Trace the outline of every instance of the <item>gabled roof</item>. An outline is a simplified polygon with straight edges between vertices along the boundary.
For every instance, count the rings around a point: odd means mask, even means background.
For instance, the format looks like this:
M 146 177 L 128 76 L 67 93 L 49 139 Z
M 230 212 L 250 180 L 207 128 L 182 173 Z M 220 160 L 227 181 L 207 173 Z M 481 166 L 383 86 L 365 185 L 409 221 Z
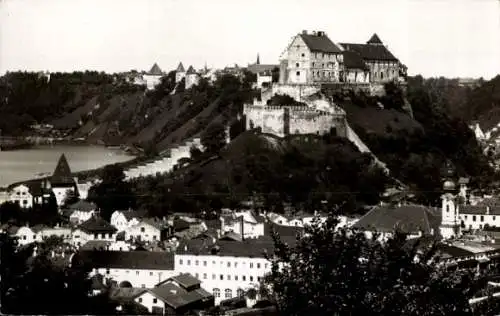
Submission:
M 188 291 L 178 286 L 171 282 L 166 283 L 150 290 L 148 290 L 160 299 L 167 305 L 175 309 L 191 304 L 197 301 L 205 301 L 213 298 L 212 294 L 201 288 L 198 288 L 194 290 Z
M 99 217 L 93 217 L 91 218 L 80 225 L 79 228 L 81 230 L 88 233 L 113 233 L 117 231 L 117 229 L 109 223 L 103 219 Z
M 84 250 L 76 253 L 73 258 L 73 262 L 75 263 L 79 262 L 90 265 L 95 268 L 135 269 L 160 270 L 174 270 L 174 256 L 173 252 L 161 252 L 139 251 L 104 251 Z
M 186 73 L 186 74 L 190 75 L 188 74 L 196 74 L 196 72 L 193 67 L 192 65 L 190 66 L 189 67 Z
M 362 57 L 358 52 L 354 51 L 345 51 L 343 52 L 344 62 L 344 66 L 348 69 L 360 69 L 364 70 L 368 69 L 368 68 L 364 61 Z
M 176 70 L 176 72 L 185 72 L 185 69 L 182 63 L 183 62 L 180 62 Z
M 393 232 L 396 228 L 405 233 L 417 233 L 422 232 L 428 235 L 432 234 L 432 231 L 437 234 L 437 230 L 440 220 L 440 212 L 420 205 L 408 205 L 396 206 L 387 205 L 383 206 L 377 206 L 373 208 L 352 226 L 355 228 L 371 231 L 384 232 Z
M 188 273 L 184 273 L 177 275 L 167 279 L 167 281 L 171 280 L 176 282 L 185 289 L 189 289 L 193 287 L 201 284 L 201 281 L 196 278 L 190 274 Z M 160 283 L 161 284 L 165 282 Z
M 154 64 L 148 73 L 148 74 L 153 75 L 162 75 L 162 72 L 160 68 L 157 64 L 158 63 L 154 63 Z
M 398 61 L 398 59 L 383 45 L 364 44 L 346 43 L 341 43 L 345 50 L 351 51 L 355 51 L 362 56 L 363 60 L 391 61 Z
M 51 179 L 51 184 L 52 186 L 57 185 L 74 185 L 75 183 L 73 178 L 72 177 L 70 168 L 64 153 L 60 156 L 60 157 Z
M 80 200 L 68 206 L 68 209 L 72 211 L 90 212 L 96 210 L 97 206 L 94 203 L 86 201 L 87 200 Z
M 319 31 L 316 35 L 312 34 L 301 34 L 299 35 L 305 43 L 310 50 L 314 52 L 333 53 L 342 53 L 341 49 L 330 40 L 326 34 L 322 32 L 320 34 Z
M 368 40 L 367 44 L 382 44 L 382 42 L 376 33 L 375 32 L 369 40 Z

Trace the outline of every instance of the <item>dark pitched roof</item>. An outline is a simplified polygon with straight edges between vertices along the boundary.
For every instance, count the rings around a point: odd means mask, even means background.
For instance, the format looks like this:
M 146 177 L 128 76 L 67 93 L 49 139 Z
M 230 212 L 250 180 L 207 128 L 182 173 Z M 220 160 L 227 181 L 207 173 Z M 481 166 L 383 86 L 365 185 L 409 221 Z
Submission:
M 275 68 L 280 66 L 276 64 L 252 64 L 247 67 L 247 70 L 255 74 L 267 72 L 270 72 Z
M 30 189 L 29 190 L 30 194 L 34 197 L 42 196 L 46 194 L 50 194 L 51 190 L 44 187 L 44 182 L 39 180 L 35 180 L 33 181 L 29 181 L 25 183 L 22 184 L 26 186 Z
M 176 72 L 185 72 L 184 66 L 183 66 L 182 62 L 180 62 L 176 70 Z
M 375 32 L 369 40 L 368 40 L 367 44 L 382 44 L 382 42 L 376 33 Z
M 364 70 L 369 69 L 368 68 L 360 54 L 354 51 L 344 51 L 343 54 L 344 59 L 343 57 L 345 67 L 349 69 L 362 69 Z
M 264 258 L 267 252 L 270 256 L 274 251 L 274 242 L 270 236 L 264 236 L 254 239 L 246 239 L 242 241 L 224 240 L 218 240 L 214 243 L 208 239 L 194 239 L 182 242 L 177 249 L 177 253 L 182 254 L 189 254 L 208 255 L 215 254 L 219 256 L 248 257 L 257 257 Z M 295 245 L 296 239 L 295 237 L 285 236 L 281 236 L 281 240 L 292 246 Z
M 290 226 L 282 225 L 275 224 L 271 222 L 268 222 L 264 224 L 264 234 L 267 236 L 271 236 L 272 232 L 274 231 L 282 237 L 295 237 L 304 233 L 305 229 L 301 227 Z
M 110 288 L 109 296 L 111 300 L 116 301 L 124 302 L 131 301 L 136 297 L 148 290 L 144 288 L 125 288 L 115 287 L 111 289 Z
M 398 59 L 383 45 L 364 44 L 346 43 L 341 43 L 345 50 L 358 52 L 363 58 L 365 60 L 389 61 L 398 61 Z
M 112 242 L 101 240 L 91 240 L 89 241 L 80 247 L 80 250 L 107 250 L 107 248 L 111 243 Z
M 162 75 L 162 72 L 160 68 L 157 64 L 158 63 L 154 63 L 154 64 L 150 70 L 148 74 L 155 75 Z
M 88 250 L 84 250 L 76 253 L 72 262 L 76 263 L 77 262 L 85 263 L 95 268 L 136 269 L 159 270 L 174 270 L 174 254 L 169 252 L 130 251 L 110 251 Z
M 80 225 L 79 228 L 83 231 L 90 233 L 113 233 L 117 231 L 117 229 L 109 223 L 103 219 L 99 217 L 93 217 L 91 218 Z
M 437 248 L 438 250 L 438 254 L 453 257 L 464 257 L 474 255 L 474 253 L 458 247 L 452 245 L 448 245 L 443 243 L 439 243 Z
M 131 210 L 123 210 L 125 211 L 120 211 L 128 221 L 132 220 L 134 218 L 140 219 L 141 217 L 145 216 L 146 212 L 145 211 Z
M 187 74 L 196 74 L 196 72 L 192 66 L 192 64 L 188 69 L 186 73 Z
M 333 53 L 341 53 L 341 49 L 330 40 L 326 34 L 322 32 L 320 34 L 319 31 L 316 35 L 312 34 L 300 34 L 302 39 L 310 50 L 314 52 Z
M 60 157 L 51 179 L 51 184 L 52 186 L 57 185 L 75 185 L 74 180 L 71 174 L 71 171 L 68 163 L 64 153 L 60 156 Z
M 176 282 L 180 285 L 185 289 L 189 289 L 193 287 L 201 284 L 201 281 L 196 278 L 190 274 L 188 273 L 184 273 L 170 278 L 167 280 L 172 280 Z
M 160 286 L 154 288 L 150 290 L 150 291 L 172 308 L 175 309 L 191 304 L 197 301 L 211 299 L 212 295 L 205 290 L 201 288 L 196 289 L 191 291 L 187 291 L 179 287 L 172 283 L 167 283 Z
M 437 225 L 439 222 L 439 211 L 419 205 L 411 205 L 395 206 L 388 205 L 384 206 L 377 206 L 373 208 L 358 221 L 352 227 L 365 230 L 372 230 L 380 232 L 392 232 L 397 228 L 403 232 L 408 233 L 418 233 L 421 231 L 425 234 L 431 234 L 432 230 L 436 233 Z
M 178 218 L 173 220 L 173 225 L 174 229 L 176 232 L 181 231 L 187 229 L 189 229 L 191 225 L 190 224 L 190 223 L 180 218 Z
M 76 211 L 89 212 L 95 210 L 96 210 L 97 206 L 94 203 L 83 200 L 80 200 L 68 206 L 68 209 L 72 211 Z

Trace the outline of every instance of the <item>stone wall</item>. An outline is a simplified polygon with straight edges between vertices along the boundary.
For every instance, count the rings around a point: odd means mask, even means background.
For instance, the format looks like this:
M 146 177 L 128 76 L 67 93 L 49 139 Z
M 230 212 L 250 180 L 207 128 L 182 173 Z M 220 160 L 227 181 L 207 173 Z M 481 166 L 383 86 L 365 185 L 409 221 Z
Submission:
M 313 94 L 319 92 L 321 89 L 321 85 L 314 85 L 292 84 L 287 84 L 283 85 L 279 84 L 272 84 L 272 95 L 280 94 L 281 95 L 288 95 L 300 102 L 302 98 Z

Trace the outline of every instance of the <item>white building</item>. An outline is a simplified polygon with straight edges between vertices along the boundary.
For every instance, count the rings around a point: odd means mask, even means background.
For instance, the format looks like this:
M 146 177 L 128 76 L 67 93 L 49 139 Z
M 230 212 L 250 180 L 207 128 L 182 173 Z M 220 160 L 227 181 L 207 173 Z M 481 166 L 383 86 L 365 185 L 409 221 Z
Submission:
M 244 295 L 245 291 L 258 288 L 260 282 L 264 276 L 271 271 L 271 264 L 264 256 L 265 251 L 271 255 L 274 248 L 273 240 L 268 237 L 261 237 L 257 239 L 247 239 L 243 241 L 230 240 L 223 237 L 217 241 L 196 238 L 181 244 L 177 250 L 175 257 L 175 268 L 177 273 L 189 273 L 202 281 L 201 286 L 206 289 L 214 295 L 216 304 L 219 304 L 221 300 L 228 299 Z M 290 243 L 294 243 L 295 237 L 286 240 Z
M 142 219 L 136 224 L 129 227 L 125 230 L 125 240 L 137 240 L 151 242 L 157 242 L 161 240 L 161 234 L 162 230 L 166 223 L 152 219 L 146 218 L 148 219 Z
M 198 84 L 200 76 L 199 75 L 194 69 L 192 66 L 190 66 L 187 71 L 185 77 L 185 89 L 189 89 L 193 86 Z
M 159 66 L 155 63 L 150 70 L 150 71 L 145 74 L 144 74 L 143 78 L 146 83 L 146 86 L 148 90 L 153 90 L 161 81 L 161 77 L 164 75 L 162 71 Z
M 38 235 L 38 231 L 35 229 L 28 226 L 24 226 L 20 227 L 15 231 L 13 237 L 17 237 L 18 245 L 22 246 L 25 245 L 35 242 L 40 242 L 41 240 L 40 236 Z
M 176 70 L 176 83 L 180 82 L 186 76 L 186 72 L 184 67 L 182 63 L 183 62 L 180 62 Z
M 10 201 L 14 203 L 16 203 L 22 208 L 32 208 L 34 204 L 34 198 L 30 191 L 30 189 L 27 185 L 21 184 L 11 189 L 10 194 Z
M 76 224 L 78 225 L 88 220 L 96 215 L 97 206 L 94 203 L 83 200 L 80 200 L 68 206 L 67 210 L 63 211 L 65 212 L 69 218 L 70 223 Z
M 72 232 L 72 243 L 77 246 L 83 245 L 89 241 L 93 240 L 116 241 L 117 229 L 101 218 L 97 217 L 93 217 L 82 224 Z
M 130 210 L 117 210 L 112 213 L 110 220 L 111 225 L 115 227 L 118 232 L 126 231 L 129 228 L 133 226 L 138 224 L 143 215 L 141 212 Z
M 105 279 L 110 279 L 120 284 L 133 287 L 152 288 L 159 283 L 175 275 L 174 270 L 174 254 L 166 252 L 134 251 L 79 251 L 72 259 L 72 263 L 81 262 L 91 265 L 93 268 L 91 275 L 99 274 L 103 275 Z
M 235 212 L 229 215 L 224 215 L 220 217 L 221 225 L 221 231 L 223 234 L 229 232 L 233 232 L 239 235 L 243 235 L 244 238 L 257 238 L 264 235 L 264 224 L 265 220 L 263 217 L 253 214 L 249 210 L 244 212 Z
M 64 241 L 71 242 L 72 232 L 71 228 L 67 227 L 61 227 L 57 226 L 55 227 L 45 227 L 41 229 L 37 232 L 37 239 L 43 241 L 43 240 L 52 236 L 59 237 L 63 239 Z
M 257 73 L 257 88 L 261 88 L 265 85 L 263 84 L 267 84 L 270 86 L 272 83 L 272 75 L 270 71 L 267 72 Z

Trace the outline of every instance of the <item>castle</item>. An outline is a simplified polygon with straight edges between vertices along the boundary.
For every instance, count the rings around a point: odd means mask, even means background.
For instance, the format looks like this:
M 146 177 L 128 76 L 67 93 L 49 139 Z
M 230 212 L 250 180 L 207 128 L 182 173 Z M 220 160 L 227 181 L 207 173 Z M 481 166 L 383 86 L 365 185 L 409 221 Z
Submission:
M 176 70 L 176 75 L 175 79 L 177 83 L 181 82 L 183 78 L 185 81 L 185 89 L 188 89 L 195 85 L 197 85 L 201 77 L 199 73 L 194 70 L 193 66 L 189 66 L 188 70 L 186 72 L 182 62 L 180 62 Z M 208 70 L 205 65 L 205 68 L 203 72 L 208 72 Z

